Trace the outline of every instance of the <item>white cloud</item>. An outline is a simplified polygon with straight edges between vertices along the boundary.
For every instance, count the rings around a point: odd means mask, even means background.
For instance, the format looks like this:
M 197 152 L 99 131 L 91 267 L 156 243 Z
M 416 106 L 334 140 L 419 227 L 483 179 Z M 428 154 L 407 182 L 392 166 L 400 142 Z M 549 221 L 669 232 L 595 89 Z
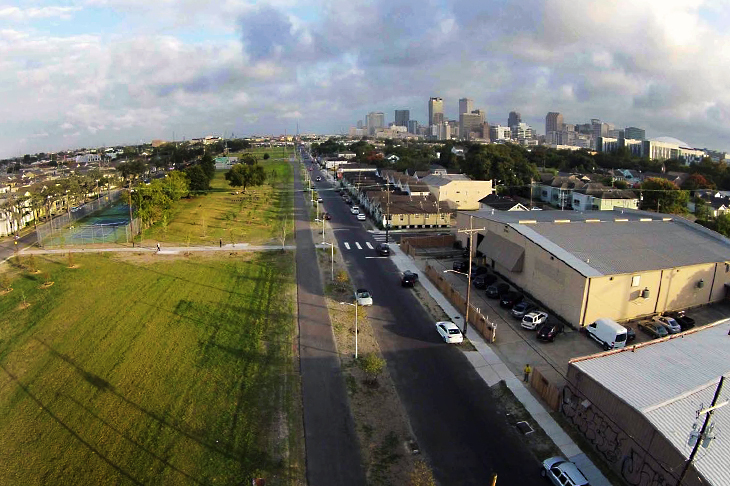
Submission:
M 22 8 L 11 6 L 0 6 L 0 19 L 5 19 L 15 21 L 21 21 L 38 19 L 57 18 L 63 20 L 68 20 L 72 18 L 74 13 L 81 9 L 78 7 L 62 7 L 58 6 L 42 7 Z

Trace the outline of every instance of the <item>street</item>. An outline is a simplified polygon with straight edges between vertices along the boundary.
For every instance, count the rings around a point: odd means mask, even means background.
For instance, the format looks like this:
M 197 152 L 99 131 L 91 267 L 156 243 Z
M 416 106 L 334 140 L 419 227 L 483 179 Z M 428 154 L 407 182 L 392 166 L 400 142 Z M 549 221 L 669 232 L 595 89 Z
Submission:
M 369 315 L 389 371 L 408 415 L 420 447 L 426 454 L 439 482 L 447 485 L 488 484 L 494 472 L 499 475 L 499 484 L 542 485 L 543 481 L 539 474 L 539 464 L 499 413 L 490 390 L 458 348 L 444 344 L 434 329 L 434 323 L 410 290 L 401 287 L 399 272 L 387 257 L 378 257 L 372 248 L 378 243 L 350 211 L 338 194 L 332 190 L 332 185 L 324 179 L 315 184 L 323 201 L 324 209 L 332 215 L 331 226 L 350 273 L 353 287 L 365 287 L 373 294 L 374 303 Z M 316 167 L 311 173 L 316 178 L 320 173 Z M 383 235 L 377 234 L 378 240 L 384 241 Z M 325 238 L 331 242 L 331 231 Z

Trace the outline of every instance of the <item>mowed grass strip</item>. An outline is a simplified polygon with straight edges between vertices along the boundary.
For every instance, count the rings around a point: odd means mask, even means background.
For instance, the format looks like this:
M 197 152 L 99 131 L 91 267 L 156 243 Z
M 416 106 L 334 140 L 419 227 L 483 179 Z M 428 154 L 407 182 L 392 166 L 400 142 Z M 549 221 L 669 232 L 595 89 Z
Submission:
M 0 485 L 167 484 L 249 484 L 253 476 L 267 477 L 274 484 L 292 484 L 303 476 L 296 428 L 299 413 L 297 383 L 292 353 L 294 331 L 292 253 L 276 253 L 166 260 L 147 257 L 80 256 L 75 259 L 80 268 L 68 269 L 64 260 L 38 262 L 54 283 L 50 288 L 41 289 L 45 276 L 24 273 L 14 279 L 13 291 L 0 299 Z
M 271 160 L 266 161 L 260 160 L 259 164 L 264 167 L 267 177 L 265 185 L 247 188 L 245 192 L 238 188 L 231 188 L 225 178 L 225 171 L 217 171 L 211 183 L 211 190 L 208 194 L 182 199 L 177 202 L 168 221 L 159 222 L 144 231 L 143 238 L 146 244 L 153 244 L 158 241 L 181 246 L 218 245 L 221 239 L 224 244 L 241 243 L 258 244 L 275 243 L 280 230 L 282 221 L 286 218 L 291 222 L 292 192 L 291 168 L 287 160 Z

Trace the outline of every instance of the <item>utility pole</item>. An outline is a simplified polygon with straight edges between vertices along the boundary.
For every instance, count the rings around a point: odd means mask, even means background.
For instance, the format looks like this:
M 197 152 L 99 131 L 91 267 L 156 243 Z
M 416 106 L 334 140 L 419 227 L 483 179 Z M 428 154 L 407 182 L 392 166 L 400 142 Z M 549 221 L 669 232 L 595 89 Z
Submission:
M 470 302 L 471 286 L 471 278 L 472 270 L 471 270 L 473 254 L 474 234 L 487 229 L 485 227 L 473 229 L 473 216 L 470 215 L 470 228 L 467 230 L 458 230 L 458 233 L 464 233 L 469 235 L 469 266 L 467 270 L 467 290 L 466 305 L 465 320 L 462 333 L 464 337 L 466 337 L 468 324 Z
M 721 376 L 715 392 L 711 406 L 706 409 L 702 409 L 697 412 L 697 418 L 699 419 L 700 415 L 705 414 L 705 419 L 701 429 L 698 434 L 695 429 L 690 435 L 689 444 L 694 441 L 694 447 L 688 459 L 685 464 L 676 486 L 682 486 L 682 483 L 701 445 L 706 448 L 714 437 L 708 435 L 712 433 L 714 426 L 710 425 L 711 417 L 715 410 L 730 403 L 727 400 L 719 404 L 717 403 L 720 396 L 725 377 Z
M 389 241 L 389 237 L 390 217 L 390 194 L 389 187 L 390 183 L 386 183 L 387 199 L 387 205 L 386 226 L 386 245 Z

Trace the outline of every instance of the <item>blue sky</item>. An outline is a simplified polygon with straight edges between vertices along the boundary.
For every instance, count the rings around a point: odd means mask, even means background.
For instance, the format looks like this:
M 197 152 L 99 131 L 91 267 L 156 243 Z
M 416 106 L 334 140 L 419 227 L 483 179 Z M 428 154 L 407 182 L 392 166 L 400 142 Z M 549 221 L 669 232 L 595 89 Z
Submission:
M 596 117 L 620 127 L 640 126 L 651 136 L 674 136 L 698 147 L 729 150 L 730 93 L 726 79 L 730 65 L 729 2 L 685 0 L 615 0 L 611 2 L 576 2 L 572 0 L 524 0 L 517 2 L 486 0 L 375 0 L 367 2 L 328 0 L 250 2 L 241 0 L 87 0 L 0 2 L 0 157 L 83 147 L 97 147 L 153 140 L 204 136 L 294 133 L 298 122 L 301 132 L 336 133 L 347 130 L 370 111 L 383 111 L 392 122 L 395 109 L 411 109 L 411 117 L 425 123 L 429 96 L 444 97 L 446 117 L 456 117 L 459 97 L 470 97 L 492 123 L 506 124 L 508 112 L 515 109 L 542 134 L 545 116 L 548 111 L 561 111 L 568 123 L 582 123 Z

